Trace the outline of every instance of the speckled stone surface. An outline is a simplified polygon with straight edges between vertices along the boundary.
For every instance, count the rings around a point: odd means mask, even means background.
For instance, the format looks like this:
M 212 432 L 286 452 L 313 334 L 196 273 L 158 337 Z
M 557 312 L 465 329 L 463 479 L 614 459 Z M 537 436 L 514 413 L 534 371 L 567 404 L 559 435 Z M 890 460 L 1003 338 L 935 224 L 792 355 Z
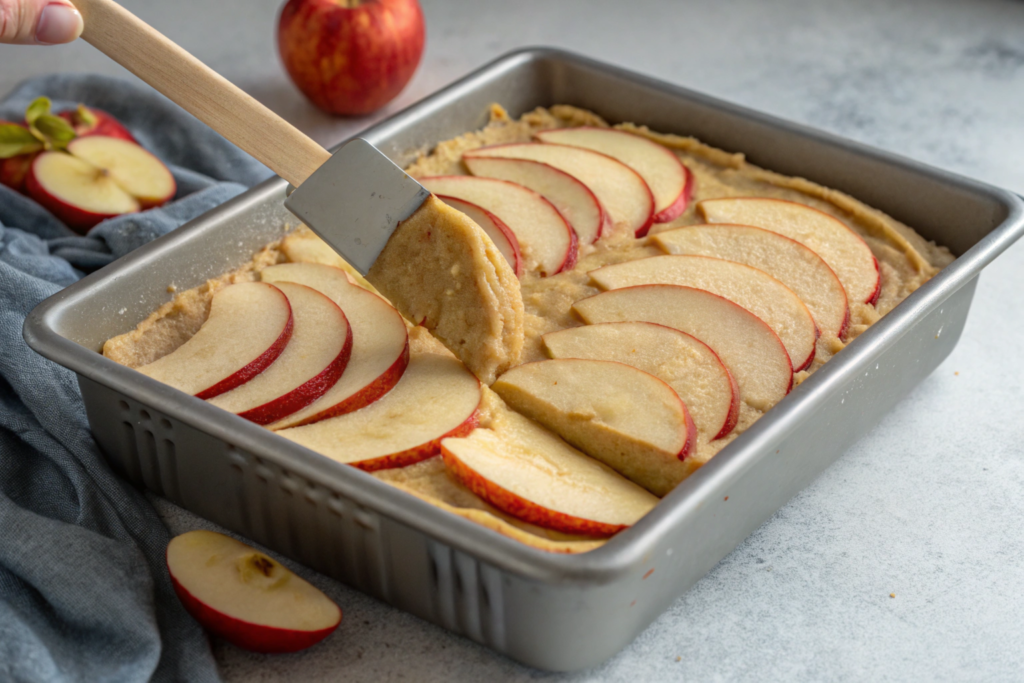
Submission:
M 982 277 L 965 333 L 951 357 L 826 473 L 774 516 L 619 655 L 595 670 L 555 676 L 528 669 L 307 570 L 298 570 L 332 596 L 346 611 L 342 628 L 329 641 L 301 655 L 254 656 L 218 642 L 214 646 L 226 679 L 268 681 L 596 681 L 717 680 L 1010 681 L 1024 679 L 1024 266 L 1024 244 L 999 258 Z M 426 59 L 411 85 L 384 113 L 396 111 L 497 55 L 516 47 L 543 44 L 565 47 L 1024 193 L 1024 3 L 1001 0 L 791 0 L 587 1 L 423 0 L 429 28 Z M 292 89 L 277 62 L 272 38 L 277 2 L 269 0 L 184 1 L 127 0 L 123 3 L 321 142 L 333 143 L 374 120 L 338 121 L 318 113 Z M 58 48 L 0 48 L 0 93 L 27 76 L 59 70 L 125 73 L 84 44 Z M 167 503 L 156 502 L 175 532 L 209 525 Z

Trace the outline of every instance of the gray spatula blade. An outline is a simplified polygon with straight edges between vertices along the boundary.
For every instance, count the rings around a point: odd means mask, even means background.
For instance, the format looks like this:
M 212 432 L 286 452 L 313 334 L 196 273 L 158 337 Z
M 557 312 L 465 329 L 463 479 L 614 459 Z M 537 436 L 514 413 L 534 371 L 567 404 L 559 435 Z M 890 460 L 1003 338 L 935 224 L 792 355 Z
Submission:
M 412 215 L 431 194 L 372 145 L 361 139 L 353 139 L 340 148 L 286 199 L 285 206 L 341 255 L 363 275 L 367 273 L 383 249 L 398 223 Z

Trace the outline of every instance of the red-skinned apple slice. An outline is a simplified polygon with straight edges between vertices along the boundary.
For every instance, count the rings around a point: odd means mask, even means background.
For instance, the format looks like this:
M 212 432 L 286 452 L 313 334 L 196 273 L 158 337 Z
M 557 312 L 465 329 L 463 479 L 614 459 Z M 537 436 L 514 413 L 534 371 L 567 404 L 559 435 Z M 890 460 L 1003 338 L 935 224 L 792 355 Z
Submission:
M 352 349 L 349 361 L 342 376 L 323 396 L 304 408 L 267 426 L 275 430 L 310 423 L 357 410 L 379 399 L 397 384 L 409 362 L 408 332 L 400 314 L 383 298 L 351 282 L 345 272 L 332 266 L 309 263 L 285 263 L 264 268 L 260 273 L 263 282 L 292 282 L 310 287 L 326 296 L 342 309 L 352 330 Z
M 742 264 L 713 257 L 682 255 L 666 255 L 651 257 L 607 266 L 588 272 L 592 280 L 599 288 L 606 290 L 649 284 L 672 284 L 702 289 L 727 299 L 745 308 L 770 326 L 782 341 L 789 355 L 795 371 L 803 370 L 811 364 L 815 355 L 818 331 L 810 311 L 794 292 L 763 271 Z
M 659 499 L 605 465 L 581 453 L 539 425 L 516 413 L 509 413 L 500 432 L 480 428 L 464 438 L 447 438 L 441 444 L 445 465 L 453 476 L 487 502 L 508 514 L 533 524 L 567 533 L 594 536 L 610 536 L 632 525 L 653 508 Z
M 480 382 L 456 359 L 448 356 L 424 354 L 414 356 L 398 384 L 385 396 L 360 410 L 307 425 L 279 431 L 280 435 L 337 461 L 368 471 L 407 466 L 437 455 L 441 439 L 451 436 L 463 436 L 475 429 L 481 397 Z
M 292 336 L 284 350 L 274 363 L 257 376 L 233 390 L 210 399 L 211 403 L 261 425 L 266 425 L 292 414 L 314 402 L 330 389 L 341 377 L 349 360 L 353 344 L 352 331 L 343 312 L 333 301 L 310 287 L 293 283 L 278 282 L 274 285 L 286 295 L 291 306 L 294 320 Z
M 323 593 L 273 559 L 249 546 L 222 534 L 204 530 L 194 530 L 171 539 L 166 552 L 166 563 L 176 593 L 188 612 L 207 630 L 241 648 L 262 653 L 296 652 L 320 642 L 336 629 L 342 618 L 341 610 Z
M 880 279 L 878 263 L 866 242 L 844 223 L 826 213 L 799 203 L 769 198 L 742 197 L 705 200 L 698 204 L 698 209 L 709 223 L 722 223 L 748 225 L 776 232 L 797 241 L 818 254 L 835 273 L 844 286 L 849 302 L 875 304 L 880 290 Z
M 470 217 L 488 236 L 502 255 L 512 268 L 518 278 L 523 275 L 523 264 L 518 240 L 513 232 L 494 214 L 472 203 L 453 197 L 438 195 L 440 199 L 450 206 Z
M 573 228 L 582 244 L 591 244 L 599 239 L 609 218 L 597 198 L 589 188 L 574 177 L 548 164 L 524 159 L 510 159 L 494 157 L 465 157 L 463 162 L 473 175 L 499 179 L 515 183 L 533 190 L 552 202 Z
M 208 318 L 196 334 L 172 352 L 149 364 L 138 368 L 139 372 L 202 399 L 209 399 L 238 387 L 257 376 L 273 363 L 285 349 L 293 333 L 293 316 L 288 300 L 282 291 L 270 285 L 259 283 L 241 283 L 222 288 L 213 297 Z
M 577 301 L 572 308 L 586 323 L 637 321 L 657 323 L 686 332 L 708 345 L 719 357 L 735 378 L 740 389 L 741 400 L 758 410 L 766 411 L 791 391 L 793 376 L 789 355 L 779 338 L 769 326 L 747 310 L 724 298 L 706 291 L 683 286 L 658 284 L 636 286 L 608 291 Z
M 83 233 L 98 223 L 109 218 L 141 210 L 141 204 L 100 169 L 89 163 L 63 152 L 50 151 L 39 154 L 32 163 L 25 184 L 27 194 L 73 230 Z
M 491 387 L 513 409 L 545 426 L 574 446 L 609 466 L 627 478 L 659 496 L 665 495 L 689 474 L 689 467 L 682 462 L 693 450 L 696 439 L 696 428 L 682 400 L 668 384 L 653 375 L 626 364 L 608 360 L 558 359 L 527 363 L 506 371 Z
M 464 160 L 482 157 L 518 158 L 542 162 L 561 170 L 578 179 L 592 191 L 615 225 L 623 225 L 637 237 L 645 236 L 652 223 L 654 208 L 654 200 L 650 190 L 641 176 L 623 163 L 606 155 L 577 147 L 543 143 L 515 143 L 480 148 L 464 153 Z
M 577 257 L 577 238 L 575 233 L 553 204 L 534 191 L 516 184 L 494 179 L 469 176 L 436 176 L 418 180 L 424 187 L 435 194 L 459 199 L 476 205 L 494 214 L 513 232 L 519 243 L 526 270 L 538 271 L 543 275 L 553 275 L 573 267 Z
M 72 156 L 83 160 L 104 171 L 124 190 L 138 201 L 142 208 L 158 207 L 173 197 L 176 191 L 176 184 L 168 168 L 153 155 L 142 147 L 128 140 L 100 135 L 93 135 L 74 139 L 66 147 Z
M 727 436 L 734 428 L 738 420 L 740 404 L 740 394 L 734 378 L 715 353 L 706 344 L 679 330 L 649 322 L 612 322 L 575 327 L 546 334 L 541 338 L 551 358 L 572 358 L 615 361 L 632 366 L 660 378 L 673 388 L 685 404 L 697 427 L 699 442 L 704 443 Z
M 620 161 L 639 173 L 650 189 L 654 199 L 654 223 L 665 223 L 673 220 L 686 210 L 692 190 L 692 174 L 671 150 L 651 140 L 629 132 L 608 128 L 579 127 L 540 131 L 535 136 L 540 142 L 561 144 L 584 148 L 607 155 Z
M 823 337 L 843 338 L 849 319 L 849 309 L 845 290 L 833 271 L 816 253 L 794 240 L 775 232 L 750 226 L 723 224 L 689 226 L 661 232 L 650 239 L 669 254 L 713 256 L 744 264 L 765 271 L 791 289 L 807 305 Z

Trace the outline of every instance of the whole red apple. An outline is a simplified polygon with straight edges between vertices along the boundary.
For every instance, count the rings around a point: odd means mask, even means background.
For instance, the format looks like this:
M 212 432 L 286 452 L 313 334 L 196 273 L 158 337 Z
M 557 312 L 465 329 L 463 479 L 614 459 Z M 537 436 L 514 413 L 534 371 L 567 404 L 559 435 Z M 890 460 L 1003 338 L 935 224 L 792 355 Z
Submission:
M 425 39 L 424 19 L 418 0 L 289 0 L 282 10 L 278 25 L 278 47 L 286 69 L 296 86 L 318 107 L 332 114 L 357 115 L 370 113 L 387 104 L 401 91 L 413 75 L 422 55 Z
M 70 123 L 78 137 L 84 137 L 94 135 L 100 135 L 122 139 L 137 143 L 137 141 L 125 127 L 115 118 L 107 112 L 80 104 L 76 110 L 70 110 L 62 112 L 57 115 Z

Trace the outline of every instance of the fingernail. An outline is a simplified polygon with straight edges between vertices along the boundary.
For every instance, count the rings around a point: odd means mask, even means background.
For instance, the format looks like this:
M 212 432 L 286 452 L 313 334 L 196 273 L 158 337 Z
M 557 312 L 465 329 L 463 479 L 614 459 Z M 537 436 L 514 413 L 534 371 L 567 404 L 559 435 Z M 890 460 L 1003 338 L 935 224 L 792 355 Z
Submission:
M 57 44 L 70 42 L 78 38 L 83 29 L 83 23 L 80 13 L 72 7 L 61 4 L 49 4 L 42 10 L 36 29 L 36 41 L 41 44 Z

